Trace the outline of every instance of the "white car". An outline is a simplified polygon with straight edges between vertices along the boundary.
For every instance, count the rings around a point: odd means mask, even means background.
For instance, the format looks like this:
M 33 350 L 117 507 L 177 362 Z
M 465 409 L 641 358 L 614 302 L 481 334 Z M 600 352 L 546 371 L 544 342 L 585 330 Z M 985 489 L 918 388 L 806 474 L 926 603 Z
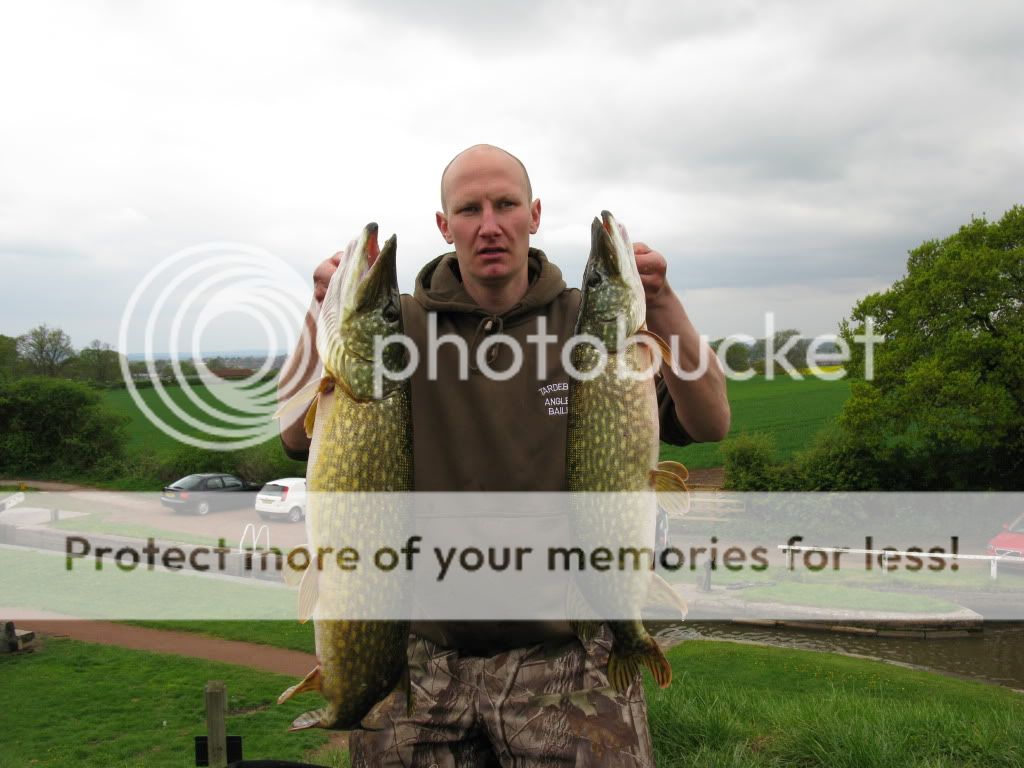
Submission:
M 284 518 L 291 522 L 297 523 L 304 519 L 306 506 L 306 479 L 293 477 L 275 480 L 268 483 L 257 493 L 255 501 L 255 509 L 263 519 Z

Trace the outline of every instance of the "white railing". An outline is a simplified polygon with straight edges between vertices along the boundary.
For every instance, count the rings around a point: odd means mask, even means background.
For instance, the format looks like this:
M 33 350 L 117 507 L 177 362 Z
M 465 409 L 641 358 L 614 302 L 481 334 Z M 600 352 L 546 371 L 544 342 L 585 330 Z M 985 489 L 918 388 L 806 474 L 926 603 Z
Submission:
M 957 560 L 974 560 L 990 562 L 990 575 L 991 579 L 997 579 L 997 568 L 999 562 L 1024 563 L 1024 557 L 1008 555 L 979 555 L 952 553 L 945 553 L 884 549 L 886 550 L 837 547 L 805 546 L 801 545 L 778 545 L 778 550 L 790 552 L 803 552 L 810 551 L 828 553 L 840 553 L 880 555 L 883 567 L 887 564 L 888 558 L 895 556 L 909 556 L 919 558 L 933 558 Z M 789 561 L 792 568 L 792 554 Z

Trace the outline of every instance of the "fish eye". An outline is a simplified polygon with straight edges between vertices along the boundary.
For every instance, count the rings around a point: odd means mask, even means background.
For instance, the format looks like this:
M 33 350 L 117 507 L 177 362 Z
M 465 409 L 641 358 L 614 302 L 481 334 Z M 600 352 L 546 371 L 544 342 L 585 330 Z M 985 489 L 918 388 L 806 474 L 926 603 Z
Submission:
M 396 322 L 400 316 L 399 308 L 393 304 L 389 304 L 384 307 L 382 314 L 384 319 L 389 322 Z
M 593 271 L 586 277 L 586 285 L 589 287 L 596 287 L 601 281 L 601 275 L 597 271 Z

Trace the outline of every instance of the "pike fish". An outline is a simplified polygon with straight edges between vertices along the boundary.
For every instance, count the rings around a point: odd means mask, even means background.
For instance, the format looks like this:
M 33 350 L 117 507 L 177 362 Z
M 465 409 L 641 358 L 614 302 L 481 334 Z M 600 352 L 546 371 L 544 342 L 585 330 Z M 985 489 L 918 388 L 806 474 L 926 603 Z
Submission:
M 345 730 L 357 727 L 363 717 L 407 676 L 408 620 L 347 620 L 345 616 L 364 615 L 370 604 L 392 616 L 408 616 L 408 589 L 400 570 L 384 571 L 370 563 L 373 547 L 402 545 L 408 538 L 412 521 L 391 495 L 412 490 L 412 433 L 408 382 L 383 377 L 380 392 L 374 390 L 375 338 L 401 333 L 402 327 L 396 268 L 396 237 L 389 238 L 368 270 L 368 258 L 378 250 L 376 223 L 364 228 L 354 250 L 331 279 L 317 325 L 317 347 L 326 374 L 313 388 L 322 393 L 328 382 L 334 383 L 334 402 L 322 428 L 318 453 L 309 478 L 310 503 L 306 519 L 311 551 L 351 547 L 360 554 L 356 573 L 341 571 L 328 554 L 321 569 L 314 558 L 302 575 L 299 591 L 300 621 L 313 616 L 318 666 L 278 698 L 280 703 L 303 691 L 318 691 L 326 701 L 325 707 L 298 716 L 290 730 L 318 727 Z M 395 345 L 385 348 L 383 365 L 393 372 L 404 365 L 405 350 Z M 319 393 L 306 418 L 307 433 L 311 434 Z M 309 388 L 292 399 L 309 402 Z
M 662 688 L 671 683 L 671 666 L 639 618 L 649 590 L 685 611 L 685 603 L 652 569 L 655 505 L 652 488 L 671 504 L 685 493 L 685 468 L 671 461 L 658 464 L 659 424 L 654 378 L 639 375 L 652 368 L 653 354 L 649 345 L 619 342 L 635 335 L 648 336 L 666 360 L 667 345 L 645 329 L 646 301 L 633 250 L 626 234 L 607 210 L 592 223 L 592 247 L 584 275 L 583 294 L 575 331 L 578 339 L 585 334 L 600 340 L 607 352 L 606 357 L 596 343 L 577 343 L 571 360 L 577 372 L 570 381 L 567 458 L 568 489 L 573 492 L 570 521 L 573 543 L 588 554 L 605 547 L 618 558 L 609 572 L 581 571 L 577 578 L 578 594 L 601 617 L 607 617 L 613 640 L 608 665 L 609 682 L 622 693 L 643 667 L 647 667 Z M 592 621 L 573 621 L 582 638 L 593 635 L 599 625 Z

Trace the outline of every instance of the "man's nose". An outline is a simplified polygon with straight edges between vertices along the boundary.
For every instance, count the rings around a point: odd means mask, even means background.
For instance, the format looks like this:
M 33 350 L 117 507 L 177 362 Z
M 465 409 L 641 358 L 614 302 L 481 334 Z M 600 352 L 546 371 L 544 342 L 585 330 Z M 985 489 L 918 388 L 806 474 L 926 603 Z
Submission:
M 480 233 L 483 235 L 492 235 L 501 233 L 495 210 L 491 204 L 485 204 L 482 209 L 481 216 L 481 222 Z

